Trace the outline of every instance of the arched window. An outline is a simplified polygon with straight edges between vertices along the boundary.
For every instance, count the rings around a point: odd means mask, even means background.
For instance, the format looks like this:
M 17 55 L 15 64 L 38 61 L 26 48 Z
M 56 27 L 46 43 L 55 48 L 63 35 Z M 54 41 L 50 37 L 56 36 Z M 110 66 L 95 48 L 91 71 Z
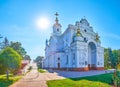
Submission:
M 85 61 L 85 65 L 87 65 L 87 61 Z
M 75 53 L 73 53 L 73 62 L 72 60 L 73 64 L 72 62 L 73 66 L 75 63 Z
M 84 32 L 86 32 L 86 29 L 84 29 Z
M 58 33 L 59 31 L 59 29 L 57 28 Z
M 66 60 L 66 64 L 68 64 L 68 56 L 67 54 Z
M 60 60 L 59 56 L 58 59 L 59 60 Z
M 75 52 L 73 55 L 73 60 L 75 60 Z

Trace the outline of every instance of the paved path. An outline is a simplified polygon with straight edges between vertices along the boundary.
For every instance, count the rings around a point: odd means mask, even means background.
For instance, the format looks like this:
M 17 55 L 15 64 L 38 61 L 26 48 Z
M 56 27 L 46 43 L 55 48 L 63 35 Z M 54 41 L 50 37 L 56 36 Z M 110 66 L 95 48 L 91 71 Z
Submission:
M 81 72 L 67 71 L 61 71 L 55 70 L 57 71 L 50 71 L 47 73 L 39 73 L 37 70 L 37 68 L 35 64 L 33 64 L 33 69 L 30 71 L 32 72 L 30 72 L 26 75 L 20 80 L 15 83 L 9 87 L 47 87 L 46 81 L 49 80 L 61 79 L 68 78 L 82 77 L 87 76 L 95 75 L 107 73 L 113 72 L 113 70 L 109 70 L 105 71 L 107 70 L 99 71 L 98 70 L 94 71 L 96 70 L 92 71 Z M 48 73 L 51 72 L 53 73 Z
M 64 77 L 59 76 L 55 73 L 39 73 L 37 70 L 37 68 L 35 64 L 34 63 L 33 68 L 31 71 L 32 72 L 30 72 L 20 80 L 9 87 L 47 87 L 46 81 L 49 80 L 59 79 L 63 79 Z

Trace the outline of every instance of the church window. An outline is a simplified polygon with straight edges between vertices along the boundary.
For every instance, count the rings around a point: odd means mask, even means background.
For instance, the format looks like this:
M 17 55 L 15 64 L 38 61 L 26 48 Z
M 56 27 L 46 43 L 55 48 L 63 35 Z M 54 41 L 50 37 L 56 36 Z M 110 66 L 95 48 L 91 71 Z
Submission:
M 73 66 L 75 63 L 75 54 L 73 54 Z
M 84 41 L 86 41 L 86 37 L 85 36 Z
M 73 54 L 73 60 L 75 60 L 75 54 Z
M 82 65 L 84 65 L 84 62 L 82 62 Z
M 59 60 L 60 60 L 59 56 L 58 59 Z
M 100 65 L 99 61 L 98 64 L 99 65 Z
M 67 54 L 66 64 L 68 64 L 68 56 Z
M 87 42 L 88 41 L 86 37 L 84 37 L 84 41 Z
M 57 28 L 58 33 L 59 31 L 59 29 Z
M 87 61 L 85 61 L 85 65 L 87 65 Z

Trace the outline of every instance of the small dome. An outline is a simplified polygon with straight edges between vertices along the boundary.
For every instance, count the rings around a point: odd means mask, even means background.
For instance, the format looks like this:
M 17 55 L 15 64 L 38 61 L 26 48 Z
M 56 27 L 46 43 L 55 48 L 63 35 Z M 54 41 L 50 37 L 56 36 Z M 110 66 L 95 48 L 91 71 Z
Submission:
M 79 36 L 77 37 L 81 36 L 82 36 L 82 35 L 79 28 L 77 30 L 76 36 Z

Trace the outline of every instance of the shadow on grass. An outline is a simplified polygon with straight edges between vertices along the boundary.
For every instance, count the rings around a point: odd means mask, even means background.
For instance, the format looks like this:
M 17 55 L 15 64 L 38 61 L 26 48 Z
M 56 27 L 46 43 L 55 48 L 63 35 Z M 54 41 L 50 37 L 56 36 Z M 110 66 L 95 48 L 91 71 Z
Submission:
M 113 80 L 112 79 L 113 73 L 107 73 L 109 74 L 104 74 L 92 76 L 83 77 L 77 78 L 68 78 L 74 81 L 86 80 L 100 82 L 109 84 L 113 84 Z
M 19 80 L 22 76 L 13 76 L 11 73 L 9 76 L 9 80 L 6 80 L 6 75 L 0 75 L 0 87 L 8 87 L 15 82 Z
M 104 74 L 92 76 L 83 77 L 77 78 L 69 78 L 58 80 L 51 80 L 47 81 L 47 83 L 48 87 L 111 87 L 112 83 L 112 75 L 114 74 L 111 73 L 107 73 L 109 74 Z
M 12 80 L 5 80 L 7 81 L 3 80 L 5 81 L 0 81 L 0 87 L 6 87 L 10 86 L 13 82 Z

